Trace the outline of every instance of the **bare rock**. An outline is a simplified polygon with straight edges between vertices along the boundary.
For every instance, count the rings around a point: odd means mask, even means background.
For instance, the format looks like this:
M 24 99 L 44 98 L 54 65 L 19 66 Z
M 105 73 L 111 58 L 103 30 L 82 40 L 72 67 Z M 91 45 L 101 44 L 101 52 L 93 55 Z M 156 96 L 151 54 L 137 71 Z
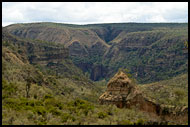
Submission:
M 110 80 L 107 85 L 107 89 L 106 92 L 99 97 L 99 100 L 101 104 L 115 104 L 117 107 L 122 108 L 126 107 L 127 108 L 135 107 L 141 110 L 155 113 L 159 113 L 160 106 L 156 104 L 148 98 L 145 97 L 139 89 L 137 85 L 132 82 L 132 81 L 124 72 L 120 71 L 119 72 L 115 74 L 113 78 L 111 79 Z

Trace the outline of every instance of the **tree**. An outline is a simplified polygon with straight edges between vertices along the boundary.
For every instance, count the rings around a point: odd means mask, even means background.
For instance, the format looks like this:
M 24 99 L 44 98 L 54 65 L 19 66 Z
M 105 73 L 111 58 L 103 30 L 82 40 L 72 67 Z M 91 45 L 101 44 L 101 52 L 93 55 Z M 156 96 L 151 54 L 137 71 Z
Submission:
M 26 98 L 27 98 L 31 97 L 29 95 L 30 88 L 31 86 L 31 82 L 32 84 L 30 77 L 27 79 L 26 88 Z
M 26 68 L 27 76 L 26 83 L 27 81 L 26 86 L 26 98 L 29 98 L 30 97 L 29 94 L 30 89 L 31 85 L 34 81 L 34 80 L 30 74 L 32 72 L 31 69 L 32 68 Z

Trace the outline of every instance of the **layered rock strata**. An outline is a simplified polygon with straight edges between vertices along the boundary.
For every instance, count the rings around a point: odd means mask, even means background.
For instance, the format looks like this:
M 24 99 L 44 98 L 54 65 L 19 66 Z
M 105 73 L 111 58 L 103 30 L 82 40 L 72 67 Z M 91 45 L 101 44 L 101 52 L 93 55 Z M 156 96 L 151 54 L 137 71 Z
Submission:
M 114 75 L 114 76 L 108 83 L 106 92 L 100 96 L 99 100 L 101 104 L 115 104 L 117 107 L 122 108 L 126 107 L 127 108 L 135 107 L 140 109 L 144 111 L 156 113 L 156 114 L 159 113 L 160 109 L 160 106 L 149 99 L 143 96 L 142 92 L 139 89 L 132 81 L 132 80 L 128 78 L 128 76 L 123 72 L 121 71 Z
M 120 108 L 136 108 L 142 111 L 148 112 L 157 116 L 161 116 L 162 119 L 169 120 L 173 119 L 178 120 L 183 120 L 187 121 L 188 119 L 188 107 L 178 107 L 178 109 L 176 109 L 176 107 L 164 105 L 161 105 L 155 102 L 151 99 L 144 95 L 139 88 L 124 72 L 120 71 L 119 72 L 115 74 L 113 78 L 108 82 L 106 92 L 102 94 L 99 98 L 100 105 L 101 104 L 111 104 L 115 105 Z

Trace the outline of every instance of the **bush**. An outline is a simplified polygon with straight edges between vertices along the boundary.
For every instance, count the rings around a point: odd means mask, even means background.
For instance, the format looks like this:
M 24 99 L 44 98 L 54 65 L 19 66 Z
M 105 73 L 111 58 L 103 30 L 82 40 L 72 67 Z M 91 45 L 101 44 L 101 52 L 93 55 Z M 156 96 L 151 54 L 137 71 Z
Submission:
M 73 92 L 74 92 L 74 88 L 71 88 L 67 87 L 65 88 L 64 89 L 64 93 L 69 93 L 69 94 Z
M 9 108 L 13 109 L 17 111 L 24 110 L 33 110 L 33 112 L 36 107 L 37 106 L 41 106 L 43 105 L 41 101 L 32 99 L 33 100 L 29 100 L 25 98 L 17 98 L 19 99 L 13 98 L 6 98 L 4 101 L 6 107 Z
M 80 99 L 76 99 L 75 101 L 72 101 L 68 103 L 68 108 L 70 111 L 78 114 L 79 111 L 83 112 L 85 115 L 86 116 L 87 116 L 89 111 L 94 109 L 94 106 L 92 105 L 88 102 L 84 100 Z
M 33 108 L 33 112 L 38 114 L 39 115 L 45 116 L 43 115 L 45 115 L 47 111 L 44 106 L 36 106 Z
M 37 124 L 40 125 L 46 125 L 48 123 L 45 121 L 41 121 Z
M 2 99 L 15 95 L 15 94 L 17 90 L 17 88 L 16 84 L 12 83 L 8 83 L 7 80 L 3 79 L 2 80 Z
M 135 124 L 136 125 L 144 125 L 144 120 L 142 119 L 138 119 Z
M 120 125 L 134 125 L 132 124 L 134 123 L 129 120 L 123 120 L 118 123 Z
M 45 81 L 49 84 L 51 84 L 56 85 L 57 83 L 57 81 L 55 77 L 53 76 L 48 76 L 46 80 Z M 50 74 L 52 73 L 50 72 L 46 72 Z
M 61 115 L 61 111 L 60 111 L 55 107 L 51 106 L 53 107 L 48 108 L 48 112 L 52 113 L 53 115 L 60 116 Z
M 175 89 L 174 92 L 178 99 L 179 98 L 180 98 L 185 95 L 184 91 L 180 89 Z
M 17 111 L 20 110 L 21 110 L 22 107 L 19 105 L 20 101 L 19 99 L 11 98 L 6 98 L 4 101 L 5 104 L 3 105 L 7 108 L 11 108 Z
M 80 99 L 76 99 L 75 101 L 71 102 L 70 101 L 70 105 L 71 105 L 78 108 L 79 109 L 89 109 L 90 110 L 94 108 L 92 107 L 94 106 L 90 105 L 90 103 L 84 100 Z
M 50 94 L 46 94 L 44 97 L 44 100 L 47 99 L 53 98 L 54 97 Z
M 98 114 L 98 118 L 103 119 L 108 116 L 108 114 L 103 112 L 99 112 Z
M 61 101 L 58 100 L 52 97 L 52 98 L 45 96 L 47 97 L 43 97 L 47 99 L 44 100 L 44 105 L 47 107 L 51 106 L 50 107 L 52 106 L 57 107 L 60 109 L 64 108 L 63 107 Z
M 72 121 L 75 121 L 75 118 L 69 114 L 67 113 L 63 113 L 61 116 L 62 122 L 67 122 L 68 119 L 72 119 Z
M 76 80 L 80 80 L 80 77 L 76 75 L 73 75 L 73 79 Z

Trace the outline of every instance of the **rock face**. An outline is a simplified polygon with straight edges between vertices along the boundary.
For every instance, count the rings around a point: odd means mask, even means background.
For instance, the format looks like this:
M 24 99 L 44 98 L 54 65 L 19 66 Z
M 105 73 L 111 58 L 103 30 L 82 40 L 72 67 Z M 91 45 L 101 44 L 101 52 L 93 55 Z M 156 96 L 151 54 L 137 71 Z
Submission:
M 19 37 L 30 39 L 41 40 L 49 42 L 57 43 L 62 44 L 69 49 L 69 55 L 74 63 L 76 65 L 82 69 L 84 73 L 88 72 L 92 80 L 96 81 L 105 78 L 107 79 L 113 76 L 119 68 L 124 68 L 127 64 L 133 75 L 137 72 L 138 74 L 136 78 L 140 84 L 143 84 L 163 80 L 169 77 L 174 77 L 180 74 L 187 72 L 188 58 L 188 51 L 183 51 L 185 41 L 188 40 L 188 23 L 158 23 L 154 24 L 150 23 L 126 23 L 102 24 L 80 25 L 63 24 L 55 23 L 29 23 L 25 24 L 18 24 L 10 25 L 6 27 L 7 31 Z M 94 71 L 95 66 L 94 63 L 101 63 L 104 68 L 103 72 L 108 71 L 104 74 L 102 74 L 101 70 L 98 66 L 99 71 Z M 85 66 L 90 64 L 94 64 L 91 66 Z M 95 74 L 90 75 L 91 72 Z
M 149 98 L 144 95 L 140 90 L 138 86 L 133 83 L 132 81 L 124 72 L 120 71 L 119 72 L 115 74 L 113 78 L 108 82 L 106 92 L 102 94 L 99 98 L 99 99 L 100 104 L 111 104 L 115 105 L 120 108 L 130 108 L 134 107 L 142 111 L 148 112 L 154 115 L 159 116 L 164 119 L 167 120 L 178 120 L 179 122 L 182 121 L 188 121 L 188 108 L 186 107 L 180 107 L 178 108 L 166 105 L 161 105 L 155 102 Z
M 114 75 L 114 76 L 108 83 L 107 87 L 107 91 L 102 95 L 100 96 L 99 100 L 101 104 L 115 104 L 117 107 L 122 108 L 126 107 L 127 108 L 135 107 L 141 110 L 158 114 L 160 110 L 160 106 L 157 104 L 149 100 L 148 98 L 144 97 L 142 93 L 137 86 L 137 85 L 134 84 L 131 79 L 129 79 L 127 75 L 123 72 L 121 71 Z

